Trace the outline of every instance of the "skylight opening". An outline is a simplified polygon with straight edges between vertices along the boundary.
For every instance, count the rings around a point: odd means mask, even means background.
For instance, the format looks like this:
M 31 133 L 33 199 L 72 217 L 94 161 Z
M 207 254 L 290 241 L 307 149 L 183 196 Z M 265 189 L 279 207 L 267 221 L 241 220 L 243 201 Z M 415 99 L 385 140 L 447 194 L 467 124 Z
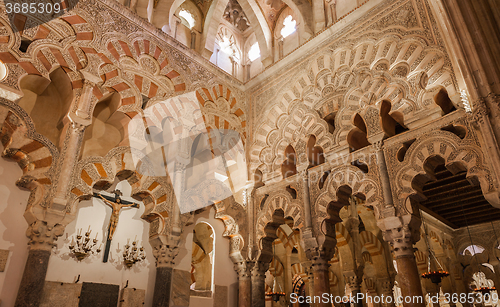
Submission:
M 7 73 L 7 70 L 5 65 L 1 60 L 0 62 L 0 80 L 2 80 L 6 77 Z
M 192 29 L 195 25 L 195 20 L 192 14 L 186 10 L 185 9 L 181 9 L 179 12 L 179 16 L 186 20 L 186 21 L 189 25 L 189 28 Z
M 248 56 L 251 62 L 252 62 L 258 58 L 260 57 L 260 49 L 258 44 L 256 41 L 251 47 L 248 53 Z
M 469 255 L 473 256 L 473 255 L 481 253 L 485 250 L 482 246 L 474 245 L 468 245 L 470 246 L 466 247 L 462 253 L 462 255 Z
M 226 36 L 223 36 L 222 39 L 223 40 L 219 42 L 219 47 L 220 45 L 221 51 L 229 55 L 231 55 L 234 53 L 231 42 Z
M 290 35 L 296 31 L 296 21 L 292 19 L 292 17 L 293 16 L 289 15 L 284 19 L 283 23 L 284 27 L 282 28 L 280 32 L 283 38 L 285 38 Z

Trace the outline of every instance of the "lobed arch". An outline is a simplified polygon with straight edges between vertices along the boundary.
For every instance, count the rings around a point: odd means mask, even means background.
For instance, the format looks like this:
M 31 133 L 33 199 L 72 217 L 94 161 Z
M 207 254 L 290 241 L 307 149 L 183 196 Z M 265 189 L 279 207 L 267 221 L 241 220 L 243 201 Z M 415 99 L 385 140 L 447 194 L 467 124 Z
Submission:
M 132 197 L 143 200 L 146 207 L 145 216 L 148 211 L 153 211 L 153 207 L 164 203 L 171 198 L 172 191 L 165 182 L 157 177 L 144 176 L 137 172 L 132 155 L 129 148 L 125 147 L 118 147 L 111 150 L 105 157 L 91 157 L 85 158 L 78 163 L 72 183 L 71 192 L 71 197 L 73 204 L 71 208 L 71 212 L 75 212 L 78 201 L 84 199 L 89 199 L 92 195 L 93 189 L 104 190 L 108 189 L 117 178 L 121 180 L 127 180 L 132 187 Z
M 19 79 L 19 86 L 23 95 L 16 103 L 25 110 L 32 119 L 36 130 L 48 138 L 58 149 L 62 149 L 62 144 L 65 136 L 63 127 L 67 126 L 67 117 L 74 103 L 74 100 L 79 91 L 72 88 L 72 83 L 70 77 L 69 69 L 60 66 L 51 71 L 48 79 L 39 75 L 25 75 Z
M 371 208 L 373 208 L 376 220 L 379 216 L 379 209 L 383 202 L 382 194 L 379 182 L 356 167 L 351 165 L 347 165 L 343 166 L 339 166 L 332 169 L 319 193 L 314 206 L 314 215 L 319 225 L 323 222 L 323 218 L 327 216 L 327 210 L 329 202 L 335 202 L 339 201 L 338 193 L 344 188 L 347 187 L 351 190 L 352 195 L 362 195 L 365 200 L 364 206 Z
M 184 76 L 179 73 L 174 61 L 170 60 L 167 51 L 160 47 L 160 43 L 153 39 L 135 32 L 133 35 L 126 36 L 106 35 L 102 40 L 101 45 L 104 52 L 98 54 L 104 64 L 112 64 L 123 70 L 127 70 L 127 65 L 136 74 L 139 72 L 148 72 L 151 78 L 153 76 L 157 79 L 164 79 L 167 84 L 174 89 L 169 89 L 177 94 L 184 92 L 187 86 Z
M 36 131 L 33 122 L 24 109 L 14 103 L 0 97 L 0 125 L 2 128 L 0 131 L 0 139 L 3 146 L 2 157 L 17 162 L 22 171 L 22 176 L 16 180 L 16 184 L 19 188 L 29 190 L 31 193 L 25 217 L 29 223 L 34 221 L 39 217 L 33 208 L 35 205 L 48 206 L 52 192 L 52 183 L 56 180 L 54 168 L 59 156 L 59 152 L 56 146 L 47 138 Z
M 302 208 L 300 204 L 300 201 L 292 199 L 291 194 L 284 192 L 277 192 L 267 197 L 260 211 L 257 216 L 256 223 L 256 242 L 261 242 L 266 237 L 270 236 L 275 239 L 276 233 L 270 234 L 266 231 L 266 227 L 276 222 L 275 211 L 277 210 L 281 210 L 283 214 L 283 220 L 278 226 L 285 223 L 284 218 L 289 217 L 293 219 L 293 229 L 302 229 L 303 225 L 303 215 Z M 260 246 L 261 249 L 266 247 L 264 246 Z
M 341 263 L 343 270 L 350 270 L 355 268 L 355 261 L 353 258 L 352 249 L 350 244 L 352 240 L 352 238 L 342 222 L 339 222 L 334 225 L 335 231 L 335 241 L 336 239 L 335 253 L 333 261 L 337 260 Z M 325 225 L 322 225 L 322 229 Z
M 243 254 L 247 249 L 245 236 L 249 235 L 239 230 L 248 228 L 246 217 L 243 207 L 238 204 L 231 195 L 231 191 L 221 181 L 215 180 L 205 180 L 195 187 L 186 191 L 182 195 L 182 199 L 179 205 L 188 208 L 193 204 L 199 209 L 208 206 L 213 205 L 215 209 L 215 218 L 221 220 L 225 226 L 223 236 L 230 240 L 229 256 L 234 263 L 240 262 L 244 260 Z
M 204 115 L 204 120 L 206 124 L 216 129 L 233 129 L 239 133 L 244 143 L 246 138 L 246 115 L 244 111 L 244 107 L 239 100 L 237 100 L 229 87 L 221 84 L 215 84 L 211 89 L 206 88 L 196 89 L 196 97 L 201 106 L 202 111 Z
M 422 184 L 431 179 L 425 165 L 429 163 L 432 165 L 442 161 L 449 170 L 453 173 L 463 170 L 467 170 L 467 177 L 473 185 L 480 185 L 481 189 L 486 200 L 495 207 L 500 207 L 500 202 L 490 172 L 487 168 L 486 159 L 480 147 L 465 141 L 452 133 L 445 131 L 437 130 L 425 134 L 419 137 L 408 149 L 403 161 L 397 166 L 393 188 L 395 195 L 399 195 L 398 203 L 410 197 L 418 201 L 424 201 L 425 197 L 419 188 Z
M 269 113 L 269 117 L 256 131 L 255 139 L 250 151 L 250 166 L 251 174 L 257 168 L 270 173 L 275 172 L 279 172 L 282 161 L 286 158 L 283 156 L 286 147 L 290 145 L 295 149 L 297 156 L 297 165 L 304 163 L 309 164 L 307 157 L 306 146 L 310 135 L 314 135 L 316 139 L 316 145 L 321 147 L 324 153 L 330 152 L 334 145 L 333 138 L 329 132 L 327 123 L 320 118 L 318 113 L 297 102 L 284 114 L 278 113 L 278 109 L 273 110 Z
M 336 116 L 337 120 L 333 140 L 334 144 L 346 144 L 347 135 L 352 127 L 350 117 L 354 109 L 359 109 L 360 100 L 364 107 L 379 104 L 383 99 L 391 101 L 391 114 L 396 111 L 408 118 L 419 109 L 439 110 L 438 106 L 430 102 L 424 96 L 428 88 L 438 85 L 444 85 L 450 97 L 458 94 L 458 89 L 456 79 L 443 51 L 430 46 L 425 40 L 415 37 L 403 38 L 393 35 L 386 35 L 377 40 L 363 39 L 345 42 L 332 51 L 323 52 L 310 61 L 304 73 L 300 72 L 277 92 L 277 102 L 268 104 L 263 111 L 270 115 L 268 120 L 256 128 L 256 140 L 252 147 L 252 168 L 262 163 L 257 156 L 272 132 L 279 115 L 289 113 L 292 106 L 298 101 L 315 110 L 320 110 L 323 115 L 330 114 L 323 110 L 338 110 Z M 325 108 L 324 104 L 331 100 L 335 101 Z M 402 122 L 406 126 L 412 123 Z

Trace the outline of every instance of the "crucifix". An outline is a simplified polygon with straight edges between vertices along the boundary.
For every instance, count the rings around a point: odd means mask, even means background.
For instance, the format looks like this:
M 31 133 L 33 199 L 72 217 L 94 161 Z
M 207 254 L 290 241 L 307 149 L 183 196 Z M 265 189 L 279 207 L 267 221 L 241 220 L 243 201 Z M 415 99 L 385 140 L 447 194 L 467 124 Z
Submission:
M 120 190 L 116 190 L 112 192 L 116 195 L 112 197 L 104 195 L 94 192 L 93 197 L 97 198 L 101 198 L 104 202 L 104 203 L 112 208 L 112 212 L 111 217 L 109 223 L 108 230 L 107 239 L 104 252 L 103 262 L 107 262 L 109 254 L 111 241 L 117 225 L 119 217 L 120 210 L 123 208 L 139 208 L 139 204 L 132 202 L 123 200 L 119 197 L 123 195 Z

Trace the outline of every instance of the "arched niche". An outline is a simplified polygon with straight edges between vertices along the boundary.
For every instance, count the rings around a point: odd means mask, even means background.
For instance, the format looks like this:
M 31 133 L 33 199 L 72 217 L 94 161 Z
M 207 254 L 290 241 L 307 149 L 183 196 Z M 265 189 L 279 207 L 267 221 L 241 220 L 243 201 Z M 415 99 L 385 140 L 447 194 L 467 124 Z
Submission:
M 325 161 L 323 150 L 320 146 L 316 146 L 316 137 L 312 134 L 309 138 L 307 145 L 307 155 L 309 163 L 309 168 L 317 166 L 324 163 Z
M 195 49 L 199 44 L 201 37 L 203 19 L 203 15 L 198 8 L 193 2 L 188 0 L 183 2 L 175 11 L 174 16 L 180 21 L 176 24 L 176 28 L 174 32 L 175 38 L 183 44 L 191 49 Z
M 246 71 L 245 80 L 251 79 L 261 72 L 263 69 L 262 59 L 260 55 L 260 47 L 257 39 L 255 33 L 251 33 L 245 41 L 243 51 L 243 62 L 247 66 Z M 259 52 L 259 56 L 255 55 L 253 56 L 257 58 L 251 58 L 250 52 L 256 52 L 255 48 L 257 48 Z
M 46 137 L 59 148 L 63 137 L 62 132 L 64 127 L 63 118 L 67 115 L 74 96 L 72 89 L 71 81 L 63 68 L 57 68 L 49 74 L 50 80 L 37 75 L 27 75 L 20 80 L 20 87 L 24 94 L 18 103 L 29 115 L 32 119 L 34 123 L 36 131 Z
M 112 149 L 117 146 L 126 145 L 126 130 L 130 119 L 127 115 L 117 110 L 120 106 L 121 100 L 120 94 L 116 93 L 113 93 L 101 99 L 95 106 L 92 117 L 92 124 L 86 128 L 80 154 L 81 158 L 84 158 L 90 156 L 104 156 Z
M 210 61 L 220 68 L 227 72 L 227 73 L 236 77 L 240 77 L 241 73 L 242 54 L 241 50 L 241 43 L 239 40 L 237 35 L 229 28 L 223 24 L 221 24 L 218 29 L 215 41 L 214 47 L 214 51 L 210 59 Z
M 450 113 L 456 110 L 456 109 L 448 94 L 447 90 L 445 88 L 441 88 L 434 97 L 434 102 L 440 107 L 442 111 L 442 115 L 445 115 Z
M 284 153 L 285 159 L 281 166 L 281 168 L 283 179 L 287 178 L 296 174 L 297 172 L 296 166 L 297 162 L 297 157 L 295 151 L 295 149 L 291 146 L 293 145 L 288 145 L 285 150 Z
M 352 122 L 354 126 L 349 133 L 347 137 L 347 141 L 349 145 L 350 151 L 355 151 L 370 145 L 372 144 L 367 140 L 367 130 L 365 122 L 361 116 L 357 112 L 354 117 Z
M 380 107 L 380 115 L 381 125 L 386 137 L 388 138 L 404 132 L 408 130 L 404 125 L 404 121 L 403 114 L 397 111 L 391 112 L 392 104 L 387 100 L 382 100 Z
M 214 260 L 215 254 L 215 233 L 213 228 L 208 222 L 200 222 L 193 228 L 193 239 L 191 267 L 192 267 L 191 273 L 192 279 L 191 289 L 195 291 L 213 291 Z
M 275 60 L 279 60 L 294 50 L 299 47 L 300 43 L 299 30 L 300 25 L 298 16 L 295 13 L 290 7 L 286 7 L 280 14 L 276 21 L 274 32 L 275 46 Z M 289 30 L 293 24 L 295 26 L 295 30 L 290 34 L 291 30 Z M 289 34 L 285 37 L 282 35 L 287 34 Z

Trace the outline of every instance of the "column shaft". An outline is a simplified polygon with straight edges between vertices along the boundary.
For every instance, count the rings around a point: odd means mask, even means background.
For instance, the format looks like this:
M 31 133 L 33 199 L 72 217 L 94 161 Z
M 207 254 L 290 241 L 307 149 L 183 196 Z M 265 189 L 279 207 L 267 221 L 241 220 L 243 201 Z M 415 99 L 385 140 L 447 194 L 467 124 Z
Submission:
M 170 301 L 172 282 L 172 276 L 173 268 L 169 267 L 156 267 L 156 273 L 155 284 L 153 296 L 153 307 L 169 307 Z
M 314 260 L 312 265 L 314 284 L 314 297 L 318 296 L 322 298 L 325 293 L 330 293 L 329 286 L 329 280 L 328 269 L 329 265 L 328 262 L 323 259 L 319 258 Z M 320 302 L 315 304 L 315 306 L 320 307 L 331 307 L 331 304 L 327 303 L 324 303 L 322 299 L 320 301 Z
M 415 255 L 402 255 L 396 257 L 396 261 L 398 270 L 398 278 L 400 281 L 399 283 L 404 301 L 403 305 L 406 307 L 421 307 L 425 306 L 423 299 L 423 293 L 420 281 L 420 275 L 416 264 Z M 417 302 L 416 299 L 408 303 L 404 300 L 408 297 L 417 297 L 422 298 L 422 302 Z
M 265 273 L 268 269 L 269 263 L 256 262 L 252 270 L 251 279 L 251 307 L 265 307 Z
M 35 307 L 39 306 L 42 294 L 50 256 L 51 252 L 47 250 L 39 250 L 35 249 L 29 251 L 28 257 L 16 300 L 15 307 L 25 307 L 29 306 Z
M 239 290 L 238 303 L 238 307 L 251 307 L 251 302 L 252 286 L 251 279 L 248 277 L 244 278 L 239 278 Z

